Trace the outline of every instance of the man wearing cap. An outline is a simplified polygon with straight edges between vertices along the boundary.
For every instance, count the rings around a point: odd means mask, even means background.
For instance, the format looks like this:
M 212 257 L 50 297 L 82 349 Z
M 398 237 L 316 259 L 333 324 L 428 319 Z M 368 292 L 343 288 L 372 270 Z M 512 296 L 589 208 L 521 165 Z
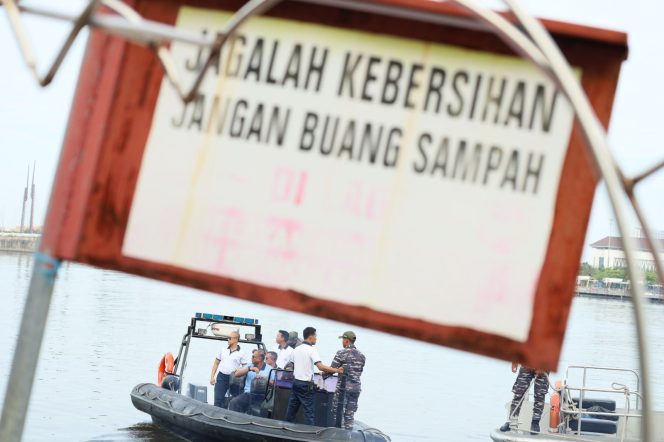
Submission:
M 292 347 L 293 349 L 300 345 L 303 341 L 298 337 L 298 335 L 297 331 L 289 331 L 288 345 Z
M 352 429 L 354 421 L 354 415 L 358 406 L 358 401 L 361 390 L 361 383 L 360 379 L 365 363 L 365 357 L 355 346 L 356 336 L 353 331 L 346 331 L 343 335 L 338 337 L 342 340 L 343 349 L 337 352 L 331 364 L 332 368 L 343 367 L 346 374 L 345 389 L 345 406 L 343 418 L 343 427 L 347 429 Z M 342 382 L 338 382 L 333 405 L 333 413 L 336 416 Z
M 314 409 L 315 393 L 313 386 L 314 365 L 322 372 L 331 373 L 343 373 L 343 368 L 334 368 L 326 366 L 322 363 L 315 345 L 317 341 L 316 329 L 312 327 L 308 327 L 303 330 L 304 341 L 294 350 L 293 355 L 294 369 L 293 373 L 294 379 L 288 405 L 286 416 L 286 420 L 293 423 L 301 403 L 304 408 L 304 423 L 308 425 L 315 425 L 315 413 Z

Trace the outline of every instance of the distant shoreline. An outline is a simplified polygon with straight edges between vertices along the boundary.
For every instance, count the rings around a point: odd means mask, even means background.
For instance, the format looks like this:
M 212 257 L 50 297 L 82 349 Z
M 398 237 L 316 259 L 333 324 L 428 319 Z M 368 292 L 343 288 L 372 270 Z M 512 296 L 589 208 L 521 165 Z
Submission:
M 6 232 L 0 232 L 0 251 L 4 251 L 28 253 L 34 253 L 37 249 L 41 235 L 41 234 Z
M 624 291 L 618 292 L 614 290 L 610 291 L 606 289 L 599 289 L 595 288 L 591 289 L 577 287 L 575 291 L 576 296 L 591 298 L 612 299 L 624 301 L 630 301 L 631 295 L 629 291 Z M 653 303 L 664 303 L 664 296 L 646 292 L 645 299 Z

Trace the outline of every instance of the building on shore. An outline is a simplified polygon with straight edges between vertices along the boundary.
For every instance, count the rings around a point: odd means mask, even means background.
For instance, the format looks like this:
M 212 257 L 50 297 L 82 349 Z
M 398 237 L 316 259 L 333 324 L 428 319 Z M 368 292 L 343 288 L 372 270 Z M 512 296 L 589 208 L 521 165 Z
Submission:
M 596 268 L 623 268 L 627 266 L 623 246 L 623 241 L 622 237 L 608 236 L 590 244 L 589 264 Z M 634 238 L 636 246 L 636 251 L 635 258 L 638 266 L 644 271 L 655 271 L 655 263 L 654 258 L 647 245 L 646 238 L 640 237 Z M 660 260 L 664 260 L 664 238 L 655 238 L 654 241 L 658 256 Z
M 36 233 L 0 232 L 0 251 L 23 252 L 32 253 L 36 251 L 41 235 Z

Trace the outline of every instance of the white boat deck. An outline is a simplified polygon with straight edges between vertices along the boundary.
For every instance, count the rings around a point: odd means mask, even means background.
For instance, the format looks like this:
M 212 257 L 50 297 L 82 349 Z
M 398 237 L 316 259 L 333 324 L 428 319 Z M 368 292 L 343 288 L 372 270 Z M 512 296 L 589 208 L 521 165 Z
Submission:
M 526 400 L 522 406 L 517 429 L 502 433 L 498 428 L 491 432 L 491 439 L 496 442 L 526 442 L 530 441 L 545 442 L 576 441 L 601 442 L 641 442 L 640 427 L 641 423 L 639 418 L 628 418 L 625 428 L 625 419 L 621 416 L 618 422 L 618 430 L 616 434 L 583 433 L 570 432 L 563 434 L 559 433 L 554 429 L 549 429 L 549 416 L 550 404 L 545 404 L 543 415 L 540 424 L 540 434 L 530 435 L 530 426 L 532 414 L 532 402 Z M 664 412 L 657 410 L 654 414 L 653 424 L 654 428 L 652 442 L 664 442 Z M 615 413 L 619 414 L 625 410 L 618 409 Z

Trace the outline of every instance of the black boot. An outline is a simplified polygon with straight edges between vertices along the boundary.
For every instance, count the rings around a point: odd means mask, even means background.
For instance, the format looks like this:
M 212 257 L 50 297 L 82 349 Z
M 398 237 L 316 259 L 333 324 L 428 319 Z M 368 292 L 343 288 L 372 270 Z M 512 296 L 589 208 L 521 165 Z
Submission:
M 531 422 L 531 426 L 530 431 L 531 435 L 535 435 L 539 433 L 540 431 L 539 420 L 534 420 Z
M 510 421 L 506 422 L 498 429 L 502 432 L 506 432 L 510 430 Z

